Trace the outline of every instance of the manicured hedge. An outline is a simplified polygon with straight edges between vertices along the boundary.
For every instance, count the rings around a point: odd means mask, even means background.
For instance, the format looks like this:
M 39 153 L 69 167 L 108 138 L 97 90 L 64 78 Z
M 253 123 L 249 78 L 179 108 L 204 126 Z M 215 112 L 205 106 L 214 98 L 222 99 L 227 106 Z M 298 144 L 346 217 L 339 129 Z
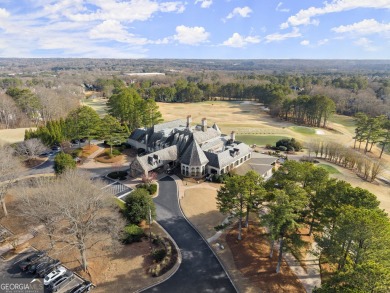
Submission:
M 134 224 L 129 224 L 131 225 L 127 225 L 124 229 L 124 235 L 125 233 L 123 240 L 122 240 L 124 244 L 129 244 L 135 242 L 139 242 L 141 241 L 143 236 L 144 236 L 144 232 L 143 229 L 138 226 Z
M 145 183 L 141 184 L 139 184 L 135 187 L 140 188 L 147 190 L 150 195 L 154 195 L 157 191 L 157 184 L 153 183 L 149 184 Z

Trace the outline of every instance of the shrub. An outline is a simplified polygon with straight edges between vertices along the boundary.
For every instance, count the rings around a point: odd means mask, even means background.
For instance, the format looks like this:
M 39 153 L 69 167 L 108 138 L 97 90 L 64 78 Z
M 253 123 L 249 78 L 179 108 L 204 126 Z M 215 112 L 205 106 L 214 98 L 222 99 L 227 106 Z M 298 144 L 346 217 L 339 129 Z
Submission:
M 289 139 L 282 139 L 276 142 L 276 147 L 280 149 L 280 146 L 283 146 L 287 148 L 287 149 L 292 148 L 294 148 L 294 150 L 299 151 L 303 148 L 302 147 L 301 143 L 300 143 L 293 138 Z
M 157 262 L 161 262 L 167 254 L 166 250 L 162 248 L 160 249 L 159 249 L 152 251 L 151 255 L 152 255 L 153 260 Z
M 139 188 L 132 192 L 125 198 L 126 208 L 123 214 L 126 216 L 130 223 L 138 224 L 143 220 L 149 220 L 149 212 L 150 210 L 153 220 L 155 217 L 155 206 L 153 201 L 151 197 L 145 189 Z
M 120 150 L 116 149 L 113 149 L 112 151 L 112 155 L 115 156 L 121 155 L 122 154 Z
M 295 152 L 295 148 L 291 146 L 290 145 L 287 149 L 287 151 L 291 152 Z
M 54 162 L 54 170 L 57 175 L 61 174 L 67 170 L 68 169 L 72 169 L 76 168 L 76 163 L 74 159 L 73 159 L 71 155 L 61 152 L 55 157 Z
M 79 157 L 81 157 L 82 153 L 82 148 L 77 148 L 79 149 L 76 149 L 71 152 L 71 156 L 74 158 Z
M 157 184 L 140 184 L 136 185 L 137 188 L 144 189 L 150 194 L 148 195 L 152 195 L 156 193 L 157 191 Z
M 144 236 L 144 232 L 143 229 L 138 226 L 134 224 L 129 224 L 131 225 L 127 225 L 124 229 L 124 235 L 125 233 L 123 240 L 122 240 L 124 244 L 129 244 L 135 242 L 140 242 L 143 236 Z
M 283 146 L 280 146 L 277 148 L 281 151 L 287 151 L 287 147 Z
M 156 193 L 157 191 L 157 184 L 151 184 L 150 183 L 149 188 L 148 190 L 150 195 L 152 195 Z

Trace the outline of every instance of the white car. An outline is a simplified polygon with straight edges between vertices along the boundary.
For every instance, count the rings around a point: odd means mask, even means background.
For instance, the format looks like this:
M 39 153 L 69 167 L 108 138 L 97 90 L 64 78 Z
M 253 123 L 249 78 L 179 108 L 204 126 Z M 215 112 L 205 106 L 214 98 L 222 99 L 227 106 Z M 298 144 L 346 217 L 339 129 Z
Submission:
M 44 277 L 44 285 L 48 285 L 55 280 L 61 276 L 66 273 L 67 269 L 61 266 L 52 271 Z

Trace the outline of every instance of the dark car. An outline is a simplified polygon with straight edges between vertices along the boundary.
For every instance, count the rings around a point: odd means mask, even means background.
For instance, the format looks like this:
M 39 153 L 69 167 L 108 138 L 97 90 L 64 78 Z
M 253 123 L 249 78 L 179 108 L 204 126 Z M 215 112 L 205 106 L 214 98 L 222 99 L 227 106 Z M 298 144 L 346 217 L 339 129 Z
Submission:
M 22 271 L 26 271 L 30 265 L 36 262 L 42 258 L 42 257 L 46 255 L 46 253 L 42 251 L 38 251 L 27 257 L 19 263 L 19 266 Z
M 35 262 L 34 262 L 29 265 L 28 266 L 27 271 L 32 274 L 35 274 L 37 270 L 41 267 L 42 267 L 48 263 L 49 263 L 51 259 L 45 256 Z
M 62 147 L 58 146 L 55 145 L 50 148 L 54 151 L 59 151 L 62 149 L 60 148 Z
M 88 292 L 93 289 L 93 284 L 87 281 L 83 283 L 78 285 L 70 290 L 69 293 L 79 293 Z
M 78 139 L 72 139 L 71 142 L 73 144 L 77 144 L 81 141 Z
M 81 143 L 84 143 L 89 139 L 86 137 L 82 138 L 80 140 Z
M 71 271 L 67 271 L 67 272 L 56 280 L 54 282 L 50 283 L 49 288 L 50 288 L 52 292 L 56 292 L 62 288 L 67 284 L 75 278 L 74 273 Z
M 58 260 L 51 260 L 50 262 L 46 263 L 47 264 L 41 267 L 36 270 L 36 274 L 40 277 L 42 277 L 54 269 L 58 267 L 62 263 Z

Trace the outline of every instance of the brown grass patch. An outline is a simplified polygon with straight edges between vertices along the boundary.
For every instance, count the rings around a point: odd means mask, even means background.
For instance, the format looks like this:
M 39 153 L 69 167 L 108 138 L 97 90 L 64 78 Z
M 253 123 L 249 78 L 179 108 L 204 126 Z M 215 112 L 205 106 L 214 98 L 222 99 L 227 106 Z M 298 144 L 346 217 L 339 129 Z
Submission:
M 278 253 L 276 250 L 271 260 L 269 257 L 270 246 L 263 228 L 256 226 L 252 224 L 248 229 L 244 228 L 243 231 L 243 236 L 241 241 L 237 241 L 237 226 L 229 231 L 226 236 L 226 241 L 233 254 L 234 261 L 237 268 L 250 283 L 265 292 L 306 292 L 303 286 L 294 273 L 290 269 L 286 262 L 283 260 L 280 273 L 278 274 L 275 272 L 277 263 Z
M 101 163 L 113 163 L 122 162 L 124 158 L 124 155 L 120 155 L 113 157 L 111 157 L 104 152 L 96 157 L 95 156 L 95 161 L 97 161 Z
M 14 143 L 21 142 L 24 140 L 25 131 L 26 129 L 30 129 L 34 130 L 37 128 L 33 127 L 31 128 L 26 128 L 6 129 L 0 129 L 0 145 L 5 144 L 10 144 Z
M 28 160 L 24 162 L 25 166 L 28 168 L 33 168 L 40 165 L 41 164 L 47 160 L 47 158 L 37 158 L 29 160 Z
M 87 157 L 89 156 L 98 150 L 100 148 L 96 145 L 87 145 L 83 147 L 82 148 L 82 152 L 81 157 Z
M 202 234 L 206 238 L 213 236 L 216 232 L 214 227 L 221 224 L 226 217 L 218 211 L 216 203 L 216 197 L 217 191 L 212 189 L 206 188 L 190 188 L 185 191 L 185 197 L 179 201 L 184 213 L 189 219 L 197 228 Z

